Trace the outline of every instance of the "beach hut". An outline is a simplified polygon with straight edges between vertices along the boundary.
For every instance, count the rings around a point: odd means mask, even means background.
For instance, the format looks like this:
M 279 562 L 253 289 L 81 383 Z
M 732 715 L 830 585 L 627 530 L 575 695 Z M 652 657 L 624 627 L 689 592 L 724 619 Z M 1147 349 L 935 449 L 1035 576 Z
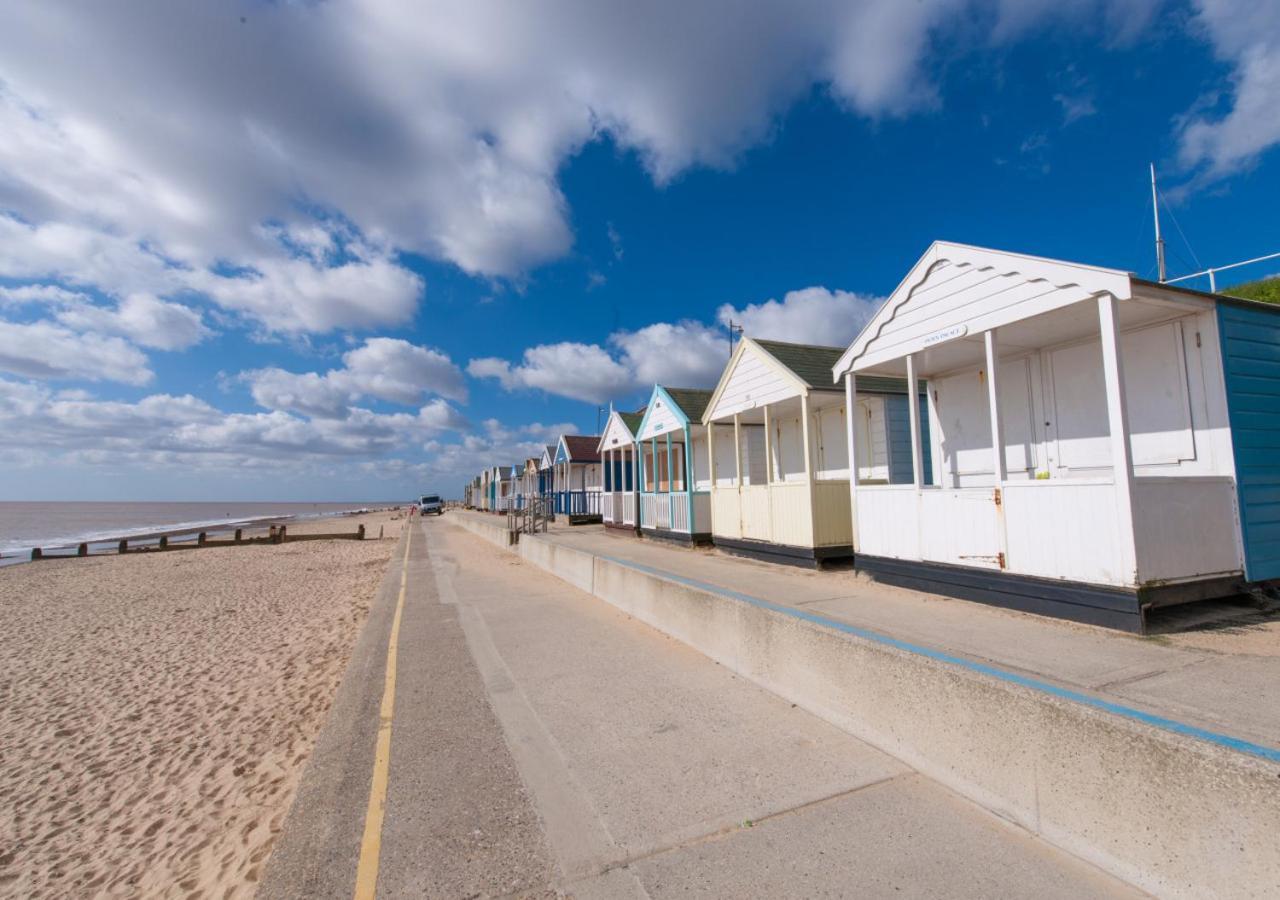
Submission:
M 640 527 L 643 534 L 690 543 L 704 543 L 711 541 L 711 478 L 706 426 L 702 425 L 702 417 L 712 396 L 712 391 L 678 388 L 656 385 L 637 433 L 640 467 Z
M 601 436 L 561 435 L 557 443 L 554 461 L 555 478 L 556 514 L 567 515 L 570 524 L 580 524 L 600 521 L 600 501 L 602 490 L 602 469 L 598 447 Z
M 539 471 L 540 457 L 528 457 L 521 468 L 520 484 L 521 508 L 528 508 L 540 494 Z
M 548 502 L 553 512 L 555 503 L 555 458 L 556 444 L 549 444 L 544 446 L 543 452 L 539 458 L 538 467 L 539 478 L 538 485 L 539 496 Z
M 1136 631 L 1142 630 L 1152 607 L 1239 592 L 1246 584 L 1280 577 L 1280 308 L 1148 282 L 1125 272 L 939 241 L 928 250 L 831 370 L 849 391 L 861 390 L 864 378 L 894 375 L 928 380 L 928 437 L 919 418 L 912 421 L 913 484 L 898 486 L 856 484 L 851 487 L 858 566 L 887 581 L 959 597 Z
M 602 462 L 603 480 L 600 511 L 603 524 L 607 527 L 635 531 L 638 527 L 638 475 L 635 451 L 635 436 L 644 416 L 644 409 L 629 414 L 612 409 L 597 449 Z
M 852 555 L 846 395 L 831 379 L 831 369 L 841 355 L 842 349 L 744 338 L 737 346 L 702 416 L 708 439 L 712 537 L 716 546 L 738 554 L 815 567 L 824 561 Z M 906 477 L 895 446 L 913 407 L 918 414 L 922 397 L 909 404 L 904 378 L 882 378 L 861 382 L 853 402 L 857 418 L 864 419 L 865 436 L 871 448 L 859 463 L 858 477 L 889 483 Z

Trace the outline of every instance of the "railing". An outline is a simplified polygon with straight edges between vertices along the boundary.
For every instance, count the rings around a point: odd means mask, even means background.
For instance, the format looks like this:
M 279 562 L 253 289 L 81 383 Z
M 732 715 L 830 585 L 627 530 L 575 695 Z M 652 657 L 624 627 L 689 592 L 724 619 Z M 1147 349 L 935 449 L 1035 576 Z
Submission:
M 672 530 L 685 533 L 690 532 L 689 513 L 689 507 L 687 495 L 682 493 L 672 496 L 672 501 L 669 506 L 669 513 Z
M 601 514 L 601 491 L 559 491 L 556 496 L 556 513 L 574 516 L 593 516 Z
M 618 524 L 615 514 L 615 494 L 611 493 L 602 493 L 600 504 L 602 518 L 605 522 L 613 524 Z
M 623 524 L 632 525 L 636 525 L 636 496 L 634 492 L 627 492 L 622 495 L 623 499 L 623 505 L 622 520 Z

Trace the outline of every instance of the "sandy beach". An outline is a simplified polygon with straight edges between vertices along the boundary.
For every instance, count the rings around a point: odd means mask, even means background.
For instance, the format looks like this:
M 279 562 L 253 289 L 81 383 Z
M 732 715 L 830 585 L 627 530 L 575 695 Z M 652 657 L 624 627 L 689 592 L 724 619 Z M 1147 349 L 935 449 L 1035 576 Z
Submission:
M 321 541 L 39 562 L 0 571 L 0 882 L 2 896 L 251 897 L 404 521 L 400 513 L 389 512 L 309 522 L 297 531 L 352 531 L 363 522 L 372 541 Z

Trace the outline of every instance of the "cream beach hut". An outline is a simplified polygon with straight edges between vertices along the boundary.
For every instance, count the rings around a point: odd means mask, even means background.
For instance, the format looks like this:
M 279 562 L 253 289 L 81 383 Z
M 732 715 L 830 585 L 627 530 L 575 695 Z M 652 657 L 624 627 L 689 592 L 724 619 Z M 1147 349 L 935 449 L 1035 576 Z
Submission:
M 1152 607 L 1238 592 L 1244 584 L 1280 577 L 1280 309 L 1150 282 L 1120 271 L 939 241 L 928 250 L 831 370 L 851 394 L 867 377 L 890 375 L 927 379 L 929 436 L 920 417 L 912 421 L 913 484 L 897 486 L 851 485 L 858 566 L 887 581 L 969 599 L 1140 632 Z
M 853 555 L 845 394 L 831 380 L 831 368 L 841 356 L 842 349 L 745 338 L 738 345 L 707 406 L 701 422 L 708 428 L 711 523 L 714 544 L 729 551 L 814 567 L 825 560 Z M 894 464 L 890 422 L 907 419 L 906 381 L 897 377 L 861 383 L 855 403 L 871 448 L 859 466 L 860 477 L 888 482 L 904 467 Z
M 602 464 L 603 476 L 601 503 L 601 519 L 606 527 L 635 531 L 638 527 L 638 475 L 635 451 L 635 435 L 645 414 L 643 409 L 636 412 L 626 413 L 615 410 L 611 412 L 597 449 Z
M 645 535 L 692 543 L 704 543 L 711 541 L 711 481 L 706 429 L 701 420 L 712 395 L 712 391 L 678 388 L 656 385 L 637 433 L 641 476 L 639 480 L 640 528 Z

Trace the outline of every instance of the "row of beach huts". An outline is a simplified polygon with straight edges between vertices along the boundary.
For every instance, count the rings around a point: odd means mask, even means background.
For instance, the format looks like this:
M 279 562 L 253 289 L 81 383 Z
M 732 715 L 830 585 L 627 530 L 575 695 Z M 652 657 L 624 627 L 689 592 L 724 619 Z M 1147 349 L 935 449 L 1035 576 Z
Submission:
M 848 348 L 801 345 L 747 336 L 739 342 L 713 391 L 654 385 L 647 405 L 633 412 L 612 411 L 602 435 L 562 435 L 538 457 L 484 470 L 465 487 L 465 503 L 475 509 L 504 512 L 540 501 L 571 524 L 594 522 L 645 537 L 711 544 L 735 554 L 814 566 L 840 558 L 888 583 L 1139 632 L 1153 607 L 1237 594 L 1280 578 L 1280 308 L 1146 281 L 1125 272 L 943 242 L 933 244 Z

